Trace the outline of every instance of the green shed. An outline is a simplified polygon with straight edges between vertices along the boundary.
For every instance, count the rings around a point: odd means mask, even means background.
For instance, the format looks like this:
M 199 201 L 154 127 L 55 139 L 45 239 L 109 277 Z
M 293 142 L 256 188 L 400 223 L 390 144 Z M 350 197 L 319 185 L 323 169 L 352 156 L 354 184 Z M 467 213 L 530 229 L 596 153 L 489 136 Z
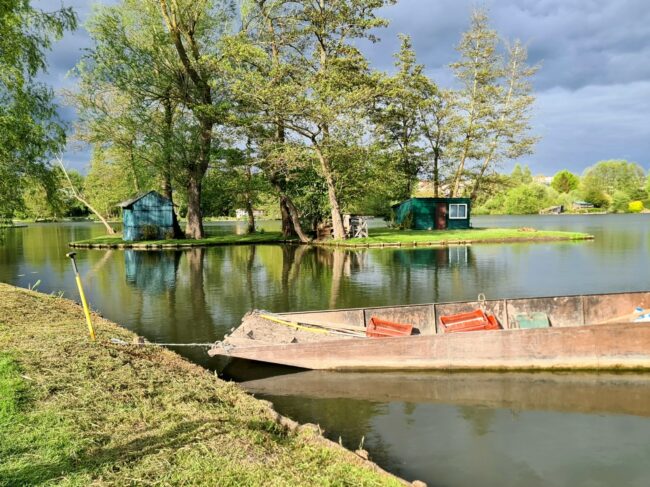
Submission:
M 470 198 L 411 198 L 392 206 L 395 217 L 395 223 L 401 225 L 410 219 L 411 223 L 410 228 L 417 230 L 426 230 L 465 229 L 470 228 L 470 224 L 471 202 Z

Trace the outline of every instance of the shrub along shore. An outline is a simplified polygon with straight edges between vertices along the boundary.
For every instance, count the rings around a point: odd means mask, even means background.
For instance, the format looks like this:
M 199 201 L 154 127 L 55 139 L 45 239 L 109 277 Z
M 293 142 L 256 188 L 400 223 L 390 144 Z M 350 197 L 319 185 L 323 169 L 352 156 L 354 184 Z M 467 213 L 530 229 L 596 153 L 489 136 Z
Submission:
M 458 230 L 445 230 L 427 231 L 378 228 L 369 230 L 368 238 L 337 240 L 311 241 L 310 245 L 354 247 L 392 247 L 431 246 L 436 247 L 482 243 L 498 243 L 573 240 L 583 240 L 594 239 L 592 235 L 576 232 L 537 230 L 530 228 L 478 228 Z M 72 248 L 124 248 L 147 249 L 184 248 L 230 245 L 281 243 L 301 244 L 297 239 L 286 239 L 279 231 L 239 235 L 222 235 L 209 237 L 200 240 L 186 239 L 127 242 L 123 241 L 121 236 L 103 236 L 70 243 Z
M 163 348 L 111 343 L 110 337 L 132 342 L 135 335 L 113 323 L 94 315 L 98 341 L 88 341 L 82 309 L 70 300 L 28 291 L 0 283 L 0 485 L 233 485 L 404 485 L 402 481 L 320 435 L 317 427 L 301 426 L 277 414 L 268 403 L 249 396 L 236 385 L 222 381 L 206 370 Z

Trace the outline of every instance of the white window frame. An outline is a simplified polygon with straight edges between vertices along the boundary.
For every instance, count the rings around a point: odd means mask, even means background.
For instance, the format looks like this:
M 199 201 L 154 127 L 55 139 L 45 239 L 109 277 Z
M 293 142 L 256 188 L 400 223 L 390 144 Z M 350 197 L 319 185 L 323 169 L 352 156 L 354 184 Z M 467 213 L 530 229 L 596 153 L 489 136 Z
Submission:
M 467 204 L 454 203 L 450 203 L 449 206 L 449 219 L 466 219 L 468 218 L 467 213 Z M 452 214 L 451 209 L 452 206 L 463 207 L 464 207 L 464 216 L 460 217 L 458 216 L 452 217 L 451 214 Z

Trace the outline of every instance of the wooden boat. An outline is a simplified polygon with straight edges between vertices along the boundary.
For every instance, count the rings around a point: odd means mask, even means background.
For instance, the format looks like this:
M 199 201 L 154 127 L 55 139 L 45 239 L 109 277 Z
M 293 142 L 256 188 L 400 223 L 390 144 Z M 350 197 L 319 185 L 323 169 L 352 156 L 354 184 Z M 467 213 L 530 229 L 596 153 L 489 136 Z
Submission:
M 238 328 L 221 342 L 216 343 L 208 353 L 212 356 L 226 356 L 309 369 L 340 370 L 636 370 L 650 370 L 650 322 L 634 322 L 636 308 L 650 309 L 650 292 L 509 299 L 288 313 L 270 316 L 255 312 L 247 314 Z M 465 313 L 473 313 L 480 310 L 495 318 L 501 329 L 460 333 L 446 333 L 442 318 Z M 366 337 L 363 331 L 372 318 L 413 325 L 416 335 L 381 338 Z M 540 328 L 520 328 L 521 317 L 545 315 L 547 326 Z

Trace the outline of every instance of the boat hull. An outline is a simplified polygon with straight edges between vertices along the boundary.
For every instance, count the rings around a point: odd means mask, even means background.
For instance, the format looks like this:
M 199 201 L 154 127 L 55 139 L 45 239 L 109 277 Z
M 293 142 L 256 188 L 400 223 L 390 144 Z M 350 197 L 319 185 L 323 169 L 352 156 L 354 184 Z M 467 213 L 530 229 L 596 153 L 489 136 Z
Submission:
M 455 334 L 422 335 L 388 338 L 332 340 L 321 342 L 242 346 L 230 349 L 217 347 L 211 350 L 211 355 L 219 355 L 317 370 L 613 370 L 650 370 L 650 323 L 616 323 L 540 329 L 513 329 Z

